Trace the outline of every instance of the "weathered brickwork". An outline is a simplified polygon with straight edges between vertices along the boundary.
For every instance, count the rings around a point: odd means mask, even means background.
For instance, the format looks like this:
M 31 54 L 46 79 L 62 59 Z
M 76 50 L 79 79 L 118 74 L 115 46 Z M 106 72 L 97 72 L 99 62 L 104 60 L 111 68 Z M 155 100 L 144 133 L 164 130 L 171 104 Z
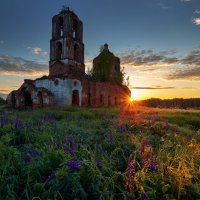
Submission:
M 127 87 L 117 83 L 115 79 L 120 73 L 120 59 L 110 52 L 106 43 L 104 46 L 104 53 L 107 53 L 112 58 L 110 66 L 109 75 L 111 81 L 98 80 L 86 74 L 85 73 L 84 55 L 83 32 L 83 24 L 76 14 L 65 7 L 59 14 L 54 16 L 52 20 L 52 38 L 50 41 L 50 51 L 49 72 L 49 76 L 44 76 L 35 80 L 25 80 L 21 87 L 17 90 L 11 92 L 7 98 L 7 102 L 10 106 L 21 107 L 32 107 L 55 106 L 65 105 L 88 106 L 116 106 L 124 103 L 124 102 L 130 95 L 130 91 Z M 98 71 L 100 66 L 98 66 L 100 55 L 93 60 L 94 73 Z

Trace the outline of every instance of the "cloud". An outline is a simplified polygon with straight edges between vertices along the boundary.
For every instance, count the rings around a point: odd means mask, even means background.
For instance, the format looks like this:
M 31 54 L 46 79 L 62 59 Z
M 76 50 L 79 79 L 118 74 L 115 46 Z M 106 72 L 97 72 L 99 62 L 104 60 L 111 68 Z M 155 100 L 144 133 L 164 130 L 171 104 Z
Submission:
M 143 67 L 148 66 L 171 66 L 177 63 L 179 58 L 172 56 L 170 56 L 176 52 L 174 50 L 166 51 L 162 51 L 157 53 L 150 49 L 148 50 L 144 50 L 137 51 L 135 50 L 127 52 L 129 53 L 120 54 L 122 66 L 126 67 L 129 66 L 139 66 Z
M 11 75 L 24 76 L 22 75 L 37 76 L 47 74 L 48 74 L 48 66 L 44 64 L 41 64 L 35 61 L 31 61 L 23 59 L 24 58 L 10 56 L 6 55 L 0 55 L 0 75 Z
M 200 14 L 200 10 L 198 9 L 197 8 L 194 12 L 194 14 Z
M 193 21 L 194 24 L 199 25 L 200 25 L 200 18 L 194 18 Z
M 175 87 L 163 86 L 157 85 L 153 85 L 149 87 L 142 87 L 144 86 L 140 87 L 131 87 L 131 89 L 175 89 Z
M 200 79 L 200 47 L 197 48 L 192 50 L 187 54 L 185 56 L 179 57 L 181 56 L 176 56 L 176 51 L 172 50 L 168 51 L 155 52 L 152 50 L 134 50 L 121 54 L 121 61 L 123 67 L 127 67 L 130 69 L 134 70 L 134 73 L 145 74 L 150 75 L 153 77 L 158 77 L 158 73 L 160 78 L 163 78 L 169 80 L 176 80 L 195 81 L 199 81 Z
M 47 56 L 48 54 L 48 52 L 42 50 L 41 48 L 37 47 L 31 48 L 33 47 L 27 47 L 27 48 L 32 54 L 37 55 Z
M 188 81 L 186 80 L 192 81 L 190 80 L 196 81 L 200 81 L 200 66 L 188 67 L 187 66 L 177 69 L 171 73 L 166 76 L 167 79 L 170 80 L 184 80 Z
M 85 65 L 92 65 L 93 63 L 93 61 L 91 60 L 87 60 L 86 62 L 85 60 Z
M 187 56 L 181 59 L 181 64 L 188 65 L 200 65 L 200 50 L 198 49 L 194 49 L 196 50 L 193 50 L 190 52 L 189 53 Z
M 5 101 L 6 99 L 8 94 L 0 93 L 0 97 L 4 99 Z
M 168 6 L 162 3 L 159 3 L 157 4 L 160 8 L 165 9 L 170 9 L 170 6 Z
M 191 2 L 193 0 L 181 0 L 181 2 Z

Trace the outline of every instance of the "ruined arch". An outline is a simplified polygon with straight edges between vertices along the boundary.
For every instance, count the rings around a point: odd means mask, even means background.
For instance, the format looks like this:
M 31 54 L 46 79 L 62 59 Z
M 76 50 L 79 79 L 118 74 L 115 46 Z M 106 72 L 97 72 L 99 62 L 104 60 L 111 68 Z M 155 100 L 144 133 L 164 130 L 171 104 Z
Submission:
M 24 106 L 31 107 L 33 104 L 32 97 L 31 99 L 31 94 L 28 90 L 27 88 L 23 88 L 22 91 L 24 99 Z
M 79 106 L 79 100 L 80 102 L 79 97 L 79 91 L 77 90 L 73 90 L 72 95 L 72 105 L 77 106 Z
M 61 42 L 57 42 L 56 45 L 56 60 L 61 60 L 62 54 L 62 43 Z

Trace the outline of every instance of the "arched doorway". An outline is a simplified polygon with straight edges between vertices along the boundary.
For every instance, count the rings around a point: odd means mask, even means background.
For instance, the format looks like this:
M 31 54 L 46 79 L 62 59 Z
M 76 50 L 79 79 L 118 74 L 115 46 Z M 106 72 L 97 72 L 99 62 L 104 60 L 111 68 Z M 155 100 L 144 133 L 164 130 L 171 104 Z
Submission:
M 28 88 L 24 88 L 23 91 L 24 101 L 24 105 L 29 107 L 32 106 L 33 103 L 31 97 L 31 93 L 26 89 Z
M 73 90 L 72 95 L 72 105 L 79 106 L 79 91 L 77 90 Z
M 39 91 L 37 97 L 38 95 L 38 104 L 39 106 L 43 106 L 43 98 L 42 93 L 43 92 Z
M 101 93 L 100 98 L 100 105 L 104 105 L 104 97 Z
M 108 97 L 108 106 L 112 105 L 111 104 L 111 99 L 109 95 Z
M 91 95 L 92 94 L 88 93 L 88 106 L 92 105 L 91 104 Z
M 12 105 L 15 105 L 16 103 L 16 95 L 12 93 L 11 97 L 11 101 Z

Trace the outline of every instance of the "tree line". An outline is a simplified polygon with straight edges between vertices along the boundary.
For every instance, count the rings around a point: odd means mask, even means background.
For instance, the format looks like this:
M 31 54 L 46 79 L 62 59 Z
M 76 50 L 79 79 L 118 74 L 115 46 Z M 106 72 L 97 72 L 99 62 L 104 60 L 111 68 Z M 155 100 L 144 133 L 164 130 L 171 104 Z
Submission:
M 177 108 L 184 109 L 191 108 L 200 109 L 200 98 L 194 98 L 184 99 L 182 98 L 166 99 L 152 98 L 150 99 L 138 101 L 137 102 L 138 105 L 150 107 L 170 108 Z

